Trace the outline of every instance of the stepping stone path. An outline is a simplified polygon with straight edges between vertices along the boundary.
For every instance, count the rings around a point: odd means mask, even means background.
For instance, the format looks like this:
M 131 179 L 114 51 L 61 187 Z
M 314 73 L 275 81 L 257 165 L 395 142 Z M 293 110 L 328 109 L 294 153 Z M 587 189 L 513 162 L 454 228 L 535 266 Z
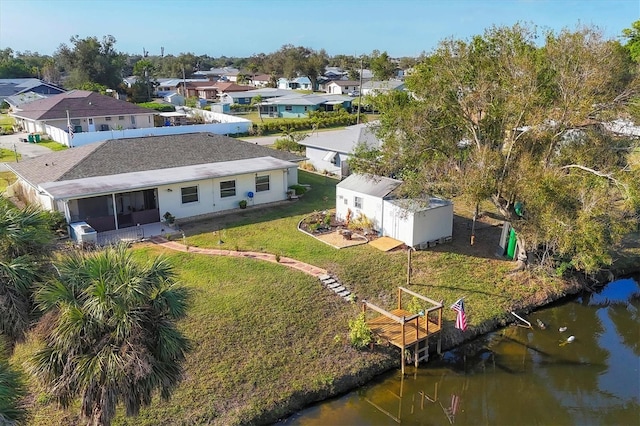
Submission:
M 323 285 L 328 289 L 332 291 L 342 298 L 346 301 L 351 302 L 354 296 L 351 292 L 347 289 L 334 277 L 328 274 L 326 274 L 318 277 Z
M 281 256 L 278 262 L 275 255 L 267 253 L 237 251 L 218 249 L 211 249 L 195 247 L 190 247 L 176 241 L 170 241 L 163 237 L 158 236 L 148 239 L 153 243 L 172 250 L 201 254 L 251 258 L 280 264 L 305 273 L 318 278 L 323 284 L 326 287 L 334 292 L 345 300 L 350 302 L 353 297 L 350 291 L 345 288 L 337 279 L 329 275 L 327 271 L 321 268 L 294 259 Z

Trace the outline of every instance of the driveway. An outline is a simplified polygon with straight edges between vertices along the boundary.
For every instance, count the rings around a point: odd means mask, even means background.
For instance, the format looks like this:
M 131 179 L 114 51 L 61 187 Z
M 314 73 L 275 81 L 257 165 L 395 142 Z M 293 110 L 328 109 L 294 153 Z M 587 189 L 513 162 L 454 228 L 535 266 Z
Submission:
M 20 141 L 20 138 L 27 138 L 27 133 L 17 133 L 10 135 L 0 135 L 0 147 L 6 149 L 13 151 L 15 149 L 20 154 L 22 159 L 34 158 L 44 154 L 53 152 L 49 148 L 33 143 L 25 143 Z M 0 170 L 2 171 L 6 170 L 4 163 L 0 163 Z

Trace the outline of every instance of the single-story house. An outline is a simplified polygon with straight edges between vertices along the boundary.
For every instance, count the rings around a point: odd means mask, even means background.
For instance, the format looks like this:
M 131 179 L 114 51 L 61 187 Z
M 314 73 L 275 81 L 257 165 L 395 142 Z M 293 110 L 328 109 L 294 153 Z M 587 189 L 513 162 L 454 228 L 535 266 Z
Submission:
M 335 80 L 326 84 L 326 93 L 331 94 L 354 95 L 359 94 L 359 88 L 360 84 L 359 81 L 345 80 Z
M 19 109 L 23 105 L 27 103 L 32 102 L 36 100 L 44 99 L 48 96 L 32 92 L 24 92 L 19 94 L 7 97 L 3 100 L 8 104 L 11 109 Z
M 262 101 L 259 105 L 260 113 L 268 117 L 289 118 L 300 118 L 307 117 L 308 112 L 317 110 L 332 111 L 339 105 L 347 111 L 351 111 L 352 98 L 347 96 L 339 95 L 295 94 L 291 94 L 284 96 L 269 99 Z
M 239 69 L 231 67 L 225 67 L 221 68 L 212 68 L 209 70 L 205 70 L 197 71 L 192 75 L 196 76 L 206 78 L 213 81 L 221 80 L 222 81 L 237 82 L 237 78 L 240 73 Z
M 14 79 L 0 79 L 0 105 L 4 102 L 7 97 L 17 95 L 23 93 L 31 92 L 47 96 L 55 95 L 66 92 L 65 90 L 51 83 L 48 83 L 36 78 L 16 78 Z
M 307 161 L 318 171 L 326 172 L 332 174 L 342 177 L 347 177 L 350 173 L 348 160 L 358 145 L 363 144 L 370 148 L 378 147 L 382 144 L 375 134 L 375 126 L 376 122 L 368 124 L 360 124 L 346 127 L 345 130 L 329 132 L 315 132 L 306 138 L 300 141 L 299 144 L 305 146 L 305 154 Z
M 384 177 L 365 174 L 353 174 L 336 185 L 336 218 L 342 221 L 353 220 L 363 215 L 372 221 L 374 230 L 381 236 L 387 236 L 403 242 L 408 246 L 416 248 L 424 248 L 436 242 L 443 242 L 451 239 L 453 230 L 453 205 L 451 201 L 433 197 L 422 199 L 410 199 L 398 197 L 398 189 L 402 185 L 402 181 Z
M 70 124 L 75 133 L 113 130 L 120 128 L 143 128 L 154 127 L 154 117 L 156 111 L 140 107 L 134 104 L 90 91 L 73 90 L 68 92 L 52 96 L 25 104 L 9 113 L 26 132 L 49 133 L 47 126 L 67 131 Z
M 271 76 L 268 74 L 258 74 L 250 77 L 251 84 L 254 86 L 259 88 L 268 86 L 271 80 Z
M 227 92 L 220 96 L 220 101 L 224 103 L 248 105 L 251 104 L 252 99 L 259 95 L 264 100 L 279 97 L 291 95 L 291 91 L 287 90 L 272 88 L 261 88 L 252 90 L 237 92 Z
M 297 77 L 292 79 L 288 79 L 283 77 L 278 79 L 277 88 L 287 90 L 315 90 L 312 86 L 311 80 L 305 76 Z
M 167 212 L 178 220 L 201 217 L 238 208 L 241 200 L 247 200 L 249 207 L 286 200 L 289 187 L 298 183 L 297 164 L 304 159 L 290 153 L 220 135 L 205 133 L 188 134 L 107 140 L 64 151 L 55 152 L 7 166 L 19 178 L 11 189 L 19 198 L 48 210 L 63 212 L 69 224 L 85 222 L 99 233 L 158 222 Z
M 386 93 L 393 90 L 397 90 L 400 91 L 405 90 L 405 82 L 398 80 L 376 81 L 371 80 L 363 83 L 362 88 L 362 96 L 371 95 L 375 95 L 381 93 Z

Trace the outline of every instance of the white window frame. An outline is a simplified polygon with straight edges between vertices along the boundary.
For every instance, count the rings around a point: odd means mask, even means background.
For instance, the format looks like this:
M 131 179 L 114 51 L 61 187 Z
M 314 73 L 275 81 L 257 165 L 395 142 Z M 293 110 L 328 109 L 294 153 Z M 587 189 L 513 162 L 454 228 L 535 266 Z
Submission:
M 222 198 L 235 197 L 236 195 L 236 181 L 234 180 L 230 180 L 226 181 L 222 181 L 219 183 L 220 193 L 220 197 Z M 229 186 L 228 188 L 223 188 L 223 184 L 227 184 L 232 182 L 233 186 Z
M 194 203 L 199 201 L 199 190 L 198 185 L 193 186 L 181 187 L 181 198 L 182 204 L 187 204 Z M 190 199 L 190 197 L 194 197 L 195 195 L 195 199 Z M 187 199 L 185 202 L 185 197 L 187 197 Z
M 363 207 L 363 199 L 362 197 L 354 196 L 354 207 L 360 209 L 364 208 Z
M 270 189 L 270 175 L 256 175 L 255 180 L 255 190 L 256 192 L 260 192 L 269 191 Z M 266 182 L 264 181 L 266 178 Z

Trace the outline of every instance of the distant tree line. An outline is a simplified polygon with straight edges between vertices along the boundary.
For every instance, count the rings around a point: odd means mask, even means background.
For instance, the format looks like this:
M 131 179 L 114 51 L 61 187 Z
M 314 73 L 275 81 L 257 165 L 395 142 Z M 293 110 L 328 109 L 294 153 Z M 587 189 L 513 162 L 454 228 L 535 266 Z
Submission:
M 239 69 L 241 73 L 238 77 L 238 83 L 246 83 L 253 74 L 267 74 L 273 76 L 270 85 L 275 87 L 278 77 L 307 76 L 315 86 L 319 77 L 323 75 L 327 66 L 336 66 L 347 72 L 350 79 L 358 80 L 361 68 L 371 69 L 377 79 L 384 80 L 393 76 L 396 70 L 410 68 L 425 58 L 424 54 L 417 58 L 405 57 L 394 60 L 385 52 L 374 51 L 369 55 L 356 56 L 344 55 L 331 56 L 323 49 L 318 50 L 289 44 L 282 46 L 277 52 L 255 54 L 248 58 L 223 56 L 216 58 L 206 55 L 199 55 L 189 52 L 176 55 L 164 54 L 164 47 L 155 56 L 144 48 L 142 54 L 127 54 L 116 50 L 116 39 L 112 36 L 79 38 L 76 34 L 70 38 L 69 44 L 61 44 L 52 56 L 29 51 L 17 52 L 10 48 L 0 49 L 0 78 L 19 78 L 34 77 L 70 89 L 81 89 L 104 92 L 108 89 L 128 92 L 133 101 L 148 101 L 153 89 L 153 81 L 157 78 L 190 78 L 195 72 L 209 70 L 213 68 L 232 67 Z M 137 76 L 137 83 L 130 88 L 123 86 L 123 77 Z

